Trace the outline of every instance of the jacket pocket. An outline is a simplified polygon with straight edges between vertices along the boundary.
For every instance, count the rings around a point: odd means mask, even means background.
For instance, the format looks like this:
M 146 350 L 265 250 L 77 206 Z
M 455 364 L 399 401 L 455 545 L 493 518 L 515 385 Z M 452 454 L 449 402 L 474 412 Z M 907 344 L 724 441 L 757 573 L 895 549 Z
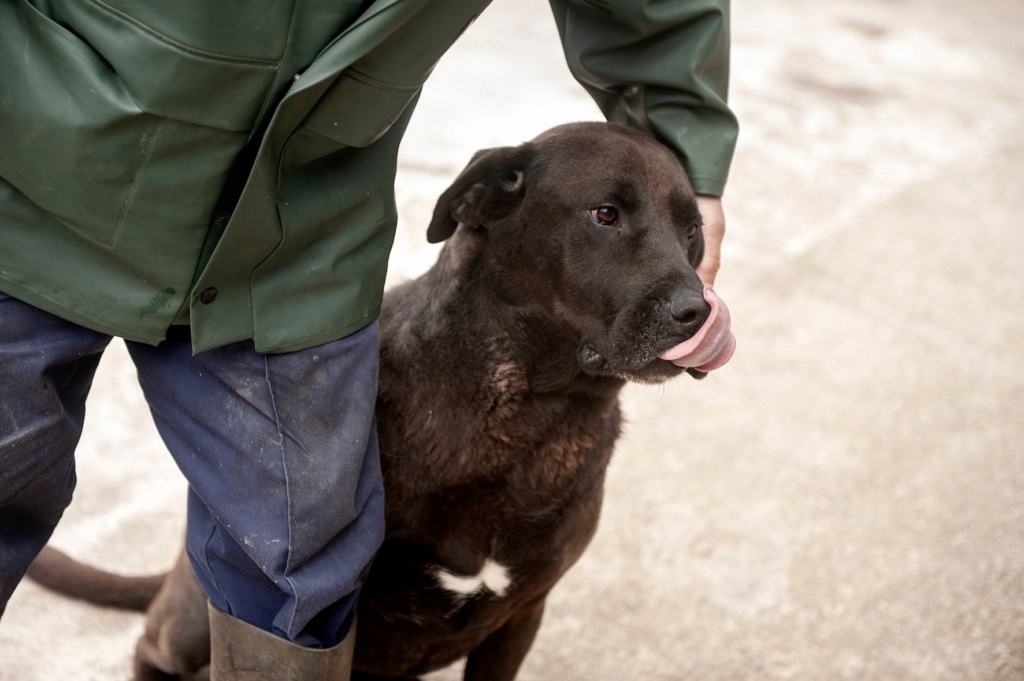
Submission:
M 0 138 L 0 175 L 58 222 L 93 241 L 111 248 L 133 230 L 141 244 L 149 233 L 176 231 L 181 241 L 191 241 L 183 232 L 203 233 L 229 165 L 243 144 L 264 100 L 274 69 L 186 54 L 131 22 L 95 9 L 96 14 L 72 22 L 64 15 L 59 22 L 26 0 L 0 3 Z M 225 107 L 208 105 L 215 89 L 234 74 L 238 81 L 229 92 L 245 104 L 229 101 Z M 131 58 L 138 62 L 133 68 L 118 69 L 113 63 Z M 108 21 L 122 21 L 121 29 L 103 33 Z
M 228 23 L 217 3 L 207 3 L 215 9 L 176 6 L 175 10 L 169 10 L 166 3 L 118 3 L 126 6 L 137 5 L 132 14 L 99 0 L 50 0 L 54 13 L 51 19 L 70 26 L 87 47 L 104 60 L 140 109 L 148 113 L 181 121 L 228 131 L 250 131 L 266 101 L 279 66 L 277 59 L 268 59 L 237 55 L 233 52 L 247 47 L 233 38 L 244 31 L 248 15 L 243 12 L 234 24 Z M 198 41 L 205 46 L 212 40 L 207 34 L 222 34 L 222 50 L 214 52 L 191 44 Z M 196 37 L 188 43 L 182 42 L 187 36 L 171 36 L 166 33 L 172 25 L 179 25 L 177 33 L 195 32 Z M 277 29 L 282 38 L 288 33 L 286 23 Z M 269 40 L 271 53 L 284 49 Z M 181 19 L 167 20 L 176 12 L 185 14 Z M 47 17 L 38 14 L 38 21 L 48 21 Z M 194 25 L 206 23 L 202 31 Z M 136 14 L 150 22 L 145 24 Z
M 332 85 L 303 123 L 302 128 L 347 146 L 367 147 L 384 135 L 397 120 L 420 91 L 421 85 L 403 86 L 379 81 L 353 67 L 344 72 Z

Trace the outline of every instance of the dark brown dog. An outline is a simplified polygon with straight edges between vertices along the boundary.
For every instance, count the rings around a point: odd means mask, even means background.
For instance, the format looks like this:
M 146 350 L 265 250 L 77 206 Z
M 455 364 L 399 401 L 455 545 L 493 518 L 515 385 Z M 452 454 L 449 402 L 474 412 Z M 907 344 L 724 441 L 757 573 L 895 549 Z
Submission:
M 694 269 L 702 257 L 703 243 L 695 197 L 678 159 L 650 137 L 623 127 L 590 122 L 559 127 L 522 146 L 480 151 L 439 201 L 427 234 L 432 242 L 448 240 L 435 266 L 422 277 L 388 292 L 381 317 L 381 361 L 378 423 L 387 502 L 387 536 L 360 599 L 355 678 L 412 678 L 467 657 L 466 680 L 513 680 L 537 633 L 548 592 L 584 550 L 596 529 L 606 468 L 620 430 L 619 392 L 626 381 L 660 382 L 685 370 L 658 356 L 706 330 L 705 321 L 715 316 Z M 137 653 L 136 678 L 194 677 L 208 660 L 205 599 L 183 558 L 156 594 Z M 48 552 L 37 563 L 32 574 L 65 593 L 84 570 Z M 133 584 L 110 576 L 104 587 L 123 597 Z M 141 585 L 144 601 L 159 585 L 153 581 Z M 700 341 L 718 350 L 722 340 Z

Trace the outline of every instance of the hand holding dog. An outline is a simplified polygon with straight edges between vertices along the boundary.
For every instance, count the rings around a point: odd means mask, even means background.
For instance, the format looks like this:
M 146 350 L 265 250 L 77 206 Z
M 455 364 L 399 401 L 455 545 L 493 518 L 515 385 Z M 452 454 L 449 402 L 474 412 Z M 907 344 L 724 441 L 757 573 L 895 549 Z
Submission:
M 721 246 L 725 231 L 725 218 L 721 197 L 706 195 L 697 195 L 697 202 L 703 220 L 704 254 L 701 265 L 695 270 L 705 285 L 713 286 L 721 263 Z

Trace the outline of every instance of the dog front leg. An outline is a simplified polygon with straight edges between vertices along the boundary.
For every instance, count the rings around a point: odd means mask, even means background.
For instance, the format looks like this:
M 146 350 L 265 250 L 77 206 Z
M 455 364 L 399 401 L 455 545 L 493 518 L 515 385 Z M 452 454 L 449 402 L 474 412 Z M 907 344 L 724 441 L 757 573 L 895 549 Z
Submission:
M 464 681 L 513 681 L 534 640 L 541 622 L 546 598 L 542 597 L 518 613 L 501 628 L 493 633 L 471 652 L 468 657 L 464 675 Z

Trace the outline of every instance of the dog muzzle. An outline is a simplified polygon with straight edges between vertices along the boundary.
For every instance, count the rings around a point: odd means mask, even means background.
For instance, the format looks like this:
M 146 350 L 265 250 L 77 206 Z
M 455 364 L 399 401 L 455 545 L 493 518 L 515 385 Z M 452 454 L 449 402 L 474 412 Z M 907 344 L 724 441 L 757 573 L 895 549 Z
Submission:
M 671 362 L 679 367 L 692 368 L 702 372 L 708 372 L 720 368 L 728 362 L 735 351 L 736 341 L 730 327 L 731 320 L 729 310 L 723 301 L 718 297 L 710 286 L 704 286 L 703 297 L 711 307 L 711 311 L 707 319 L 694 336 L 662 353 L 659 358 Z

